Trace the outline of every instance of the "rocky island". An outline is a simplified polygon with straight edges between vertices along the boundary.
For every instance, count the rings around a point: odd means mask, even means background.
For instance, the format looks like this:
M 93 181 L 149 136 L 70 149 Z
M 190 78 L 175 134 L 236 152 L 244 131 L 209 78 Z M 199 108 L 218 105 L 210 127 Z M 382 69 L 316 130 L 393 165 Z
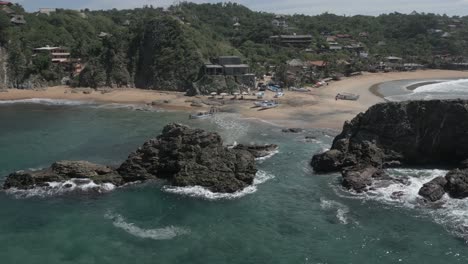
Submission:
M 91 181 L 97 184 L 112 184 L 116 186 L 121 186 L 125 184 L 156 179 L 165 179 L 173 186 L 202 186 L 213 192 L 232 193 L 243 189 L 252 184 L 257 172 L 255 158 L 266 156 L 277 149 L 277 145 L 253 146 L 242 145 L 234 148 L 229 148 L 223 145 L 223 141 L 219 134 L 198 129 L 194 129 L 178 124 L 170 124 L 164 128 L 161 135 L 144 143 L 142 147 L 130 154 L 128 158 L 117 168 L 95 164 L 85 161 L 62 161 L 54 163 L 51 167 L 37 171 L 21 171 L 10 174 L 5 181 L 3 188 L 31 189 L 37 187 L 50 187 L 51 183 L 73 180 L 77 182 Z
M 414 101 L 382 103 L 371 107 L 368 111 L 360 114 L 351 121 L 345 123 L 342 133 L 336 137 L 330 150 L 326 152 L 313 157 L 311 164 L 315 171 L 320 173 L 341 172 L 343 177 L 343 186 L 361 193 L 368 190 L 375 180 L 382 179 L 389 179 L 384 170 L 391 167 L 419 167 L 446 168 L 453 169 L 445 177 L 437 178 L 421 188 L 420 195 L 430 201 L 440 200 L 446 192 L 453 198 L 463 198 L 468 197 L 468 171 L 467 167 L 468 151 L 468 101 L 462 100 L 433 100 L 431 101 Z

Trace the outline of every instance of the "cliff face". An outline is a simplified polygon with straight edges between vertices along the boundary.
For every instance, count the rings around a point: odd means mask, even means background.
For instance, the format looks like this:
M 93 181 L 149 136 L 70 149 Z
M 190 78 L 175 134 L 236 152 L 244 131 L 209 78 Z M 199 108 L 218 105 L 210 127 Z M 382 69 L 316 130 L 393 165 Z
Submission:
M 5 48 L 0 46 L 0 89 L 4 89 L 8 88 L 8 80 L 7 75 L 8 77 L 8 71 L 7 64 L 8 54 Z
M 388 176 L 382 169 L 389 167 L 418 166 L 440 166 L 463 169 L 456 169 L 447 174 L 445 178 L 440 177 L 426 184 L 421 188 L 420 195 L 429 201 L 438 201 L 446 193 L 455 198 L 468 198 L 468 143 L 468 100 L 435 100 L 431 101 L 416 101 L 379 104 L 372 107 L 366 112 L 360 114 L 350 122 L 345 123 L 342 133 L 335 138 L 331 150 L 313 157 L 311 164 L 316 172 L 328 172 L 341 171 L 343 178 L 343 186 L 359 192 L 366 191 L 376 181 L 388 180 L 399 181 Z
M 416 101 L 378 104 L 370 108 L 367 112 L 360 114 L 350 122 L 345 123 L 342 133 L 335 138 L 331 150 L 323 154 L 314 156 L 312 164 L 315 170 L 320 172 L 337 171 L 346 167 L 360 165 L 370 165 L 378 167 L 398 164 L 410 166 L 415 165 L 443 165 L 454 166 L 468 158 L 468 101 L 460 100 L 434 100 L 432 101 Z

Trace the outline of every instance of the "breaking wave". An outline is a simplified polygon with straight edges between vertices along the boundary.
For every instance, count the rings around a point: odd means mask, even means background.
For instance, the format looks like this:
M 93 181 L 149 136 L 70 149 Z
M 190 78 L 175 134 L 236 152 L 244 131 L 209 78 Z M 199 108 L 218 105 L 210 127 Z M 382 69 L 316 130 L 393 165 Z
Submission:
M 49 197 L 63 194 L 67 193 L 78 192 L 87 192 L 91 191 L 101 193 L 105 193 L 113 190 L 117 187 L 110 183 L 97 184 L 91 180 L 87 179 L 73 179 L 63 182 L 49 182 L 47 186 L 36 187 L 32 189 L 25 190 L 14 188 L 9 189 L 5 191 L 8 194 L 12 195 L 16 198 Z
M 37 98 L 33 98 L 31 99 L 9 100 L 0 100 L 0 104 L 20 104 L 18 103 L 27 104 L 33 104 L 54 105 L 67 105 L 71 106 L 86 105 L 93 105 L 97 103 L 90 101 L 71 100 L 59 99 L 49 99 Z
M 433 84 L 425 85 L 417 88 L 409 94 L 397 95 L 385 97 L 388 101 L 422 100 L 445 99 L 468 99 L 468 79 L 458 79 L 460 80 L 445 81 Z
M 276 150 L 272 152 L 268 155 L 263 157 L 257 158 L 255 160 L 260 162 L 258 163 L 261 163 L 266 160 L 271 158 L 280 152 L 278 151 L 280 150 Z
M 240 191 L 233 193 L 216 193 L 209 190 L 205 188 L 200 186 L 182 187 L 164 186 L 163 191 L 170 193 L 182 195 L 196 198 L 200 198 L 208 200 L 229 200 L 243 197 L 247 195 L 255 193 L 258 185 L 262 184 L 275 177 L 274 175 L 262 171 L 257 172 L 253 185 L 247 187 Z
M 365 194 L 353 194 L 353 196 L 378 201 L 389 205 L 416 210 L 424 215 L 428 215 L 437 223 L 442 225 L 451 233 L 468 241 L 468 199 L 455 199 L 451 198 L 446 195 L 440 201 L 433 203 L 426 203 L 418 193 L 420 188 L 426 183 L 438 177 L 444 176 L 448 171 L 440 170 L 395 169 L 387 170 L 387 172 L 390 176 L 400 180 L 388 182 L 382 181 L 375 182 L 370 191 Z
M 226 142 L 232 142 L 239 141 L 243 136 L 248 133 L 250 124 L 246 122 L 242 122 L 238 115 L 234 114 L 222 113 L 217 113 L 214 117 L 210 119 L 217 127 L 221 128 L 220 133 Z
M 144 229 L 135 225 L 134 223 L 130 223 L 125 220 L 122 216 L 118 214 L 114 214 L 109 212 L 105 214 L 105 218 L 113 221 L 113 225 L 118 228 L 121 229 L 134 236 L 145 239 L 162 240 L 169 240 L 174 238 L 178 236 L 186 235 L 190 234 L 190 230 L 185 228 L 170 226 L 162 228 L 152 229 Z

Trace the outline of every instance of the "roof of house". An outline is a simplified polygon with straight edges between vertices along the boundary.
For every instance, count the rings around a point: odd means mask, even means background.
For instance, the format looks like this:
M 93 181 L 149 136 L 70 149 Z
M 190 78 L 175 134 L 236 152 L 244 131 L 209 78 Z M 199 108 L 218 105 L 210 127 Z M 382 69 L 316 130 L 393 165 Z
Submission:
M 46 46 L 44 47 L 35 48 L 34 50 L 39 51 L 48 51 L 60 49 L 67 49 L 63 47 L 56 47 Z
M 301 60 L 297 59 L 293 59 L 291 60 L 290 60 L 287 62 L 288 66 L 295 67 L 302 67 L 304 64 Z
M 0 5 L 12 5 L 12 3 L 7 1 L 0 1 Z
M 404 60 L 402 58 L 394 56 L 390 56 L 385 58 L 388 60 Z
M 245 64 L 233 64 L 229 65 L 224 65 L 225 68 L 249 68 L 249 65 Z
M 208 69 L 213 68 L 221 68 L 222 70 L 223 66 L 220 65 L 208 64 L 203 65 L 206 67 L 204 68 L 210 68 Z

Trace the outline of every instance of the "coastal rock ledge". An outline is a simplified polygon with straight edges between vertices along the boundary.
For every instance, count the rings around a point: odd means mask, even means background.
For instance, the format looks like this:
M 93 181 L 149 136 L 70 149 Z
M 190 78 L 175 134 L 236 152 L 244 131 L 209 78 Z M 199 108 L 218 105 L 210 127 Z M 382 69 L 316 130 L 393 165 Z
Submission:
M 50 168 L 37 171 L 21 171 L 10 174 L 5 181 L 3 188 L 31 189 L 37 187 L 46 187 L 55 182 L 63 182 L 75 179 L 84 179 L 91 180 L 97 184 L 109 183 L 118 186 L 130 183 L 158 179 L 164 179 L 174 186 L 202 186 L 213 192 L 233 193 L 251 185 L 257 172 L 255 158 L 266 155 L 278 147 L 274 145 L 258 146 L 245 146 L 237 148 L 229 148 L 225 146 L 219 134 L 198 129 L 194 129 L 178 124 L 170 124 L 164 128 L 161 135 L 144 143 L 142 147 L 129 155 L 128 159 L 115 169 L 107 166 L 99 165 L 84 161 L 63 161 L 54 163 Z
M 311 165 L 317 173 L 342 172 L 344 186 L 359 192 L 366 191 L 376 178 L 388 178 L 382 170 L 391 167 L 425 167 L 466 168 L 468 156 L 468 100 L 432 100 L 426 101 L 391 102 L 374 105 L 365 112 L 358 115 L 350 122 L 345 122 L 342 133 L 334 139 L 331 150 L 313 157 Z M 468 170 L 452 170 L 445 178 L 437 179 L 423 187 L 420 192 L 422 196 L 431 201 L 440 200 L 446 192 L 453 198 L 463 198 L 468 197 Z

